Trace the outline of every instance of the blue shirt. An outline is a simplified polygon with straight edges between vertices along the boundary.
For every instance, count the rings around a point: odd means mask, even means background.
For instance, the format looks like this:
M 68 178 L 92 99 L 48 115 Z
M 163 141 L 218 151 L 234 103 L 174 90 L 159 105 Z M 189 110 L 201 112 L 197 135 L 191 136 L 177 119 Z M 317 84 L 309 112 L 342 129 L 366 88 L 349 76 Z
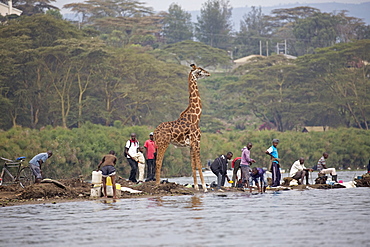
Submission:
M 40 160 L 42 160 L 43 164 L 48 158 L 48 154 L 46 153 L 39 153 L 30 160 L 29 163 L 35 165 L 35 166 L 39 166 L 41 165 L 37 162 Z
M 278 155 L 278 151 L 276 147 L 272 145 L 271 147 L 267 149 L 268 153 L 272 155 L 272 157 L 277 159 L 279 158 Z M 279 163 L 278 161 L 274 161 L 272 162 Z
M 264 181 L 264 178 L 265 170 L 264 170 L 261 168 L 257 168 L 258 172 L 257 174 L 250 173 L 250 176 L 253 182 L 254 180 L 257 184 L 258 181 L 258 177 L 262 183 L 263 179 Z

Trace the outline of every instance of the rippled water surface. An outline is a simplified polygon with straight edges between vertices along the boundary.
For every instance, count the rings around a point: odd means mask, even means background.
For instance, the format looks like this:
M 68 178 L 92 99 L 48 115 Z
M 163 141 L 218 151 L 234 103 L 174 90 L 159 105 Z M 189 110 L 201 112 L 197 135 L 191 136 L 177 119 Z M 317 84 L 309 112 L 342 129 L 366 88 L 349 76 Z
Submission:
M 102 200 L 53 204 L 25 205 L 1 208 L 0 213 L 2 226 L 0 232 L 0 246 L 370 246 L 370 188 L 354 188 L 346 189 L 271 192 L 263 195 L 251 195 L 247 193 L 230 193 L 222 194 L 214 193 L 200 194 L 193 196 L 171 196 L 152 198 L 109 200 Z

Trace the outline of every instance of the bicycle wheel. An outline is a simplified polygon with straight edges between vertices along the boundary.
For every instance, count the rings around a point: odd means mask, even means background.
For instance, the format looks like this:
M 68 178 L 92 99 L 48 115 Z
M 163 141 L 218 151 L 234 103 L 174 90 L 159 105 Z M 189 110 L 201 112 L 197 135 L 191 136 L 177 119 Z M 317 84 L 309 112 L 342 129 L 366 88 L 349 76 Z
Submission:
M 14 181 L 12 176 L 10 174 L 8 170 L 3 170 L 1 176 L 1 178 L 0 185 L 4 185 L 12 183 Z
M 29 167 L 25 167 L 21 169 L 19 176 L 19 180 L 20 184 L 23 188 L 32 184 L 35 182 L 35 178 L 32 171 Z

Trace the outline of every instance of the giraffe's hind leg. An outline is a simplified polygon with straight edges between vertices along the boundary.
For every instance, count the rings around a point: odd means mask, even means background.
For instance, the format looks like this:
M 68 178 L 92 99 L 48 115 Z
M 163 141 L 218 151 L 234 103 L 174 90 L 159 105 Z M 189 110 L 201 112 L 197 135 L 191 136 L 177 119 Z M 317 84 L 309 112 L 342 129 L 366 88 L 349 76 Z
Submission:
M 201 160 L 200 162 L 200 157 L 198 157 L 199 161 L 198 162 L 198 170 L 200 178 L 202 185 L 202 189 L 203 187 L 204 192 L 207 192 L 207 188 L 205 183 L 203 174 L 202 169 Z

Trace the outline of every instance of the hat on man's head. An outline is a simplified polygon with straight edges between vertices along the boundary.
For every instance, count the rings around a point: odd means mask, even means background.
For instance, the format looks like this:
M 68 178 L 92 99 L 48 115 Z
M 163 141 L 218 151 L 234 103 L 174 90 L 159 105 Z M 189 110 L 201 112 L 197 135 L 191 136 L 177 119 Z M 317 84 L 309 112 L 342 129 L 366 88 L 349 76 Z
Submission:
M 279 143 L 279 139 L 273 139 L 272 142 L 275 143 Z
M 152 133 L 151 131 L 149 135 L 151 136 L 154 135 L 153 131 Z

